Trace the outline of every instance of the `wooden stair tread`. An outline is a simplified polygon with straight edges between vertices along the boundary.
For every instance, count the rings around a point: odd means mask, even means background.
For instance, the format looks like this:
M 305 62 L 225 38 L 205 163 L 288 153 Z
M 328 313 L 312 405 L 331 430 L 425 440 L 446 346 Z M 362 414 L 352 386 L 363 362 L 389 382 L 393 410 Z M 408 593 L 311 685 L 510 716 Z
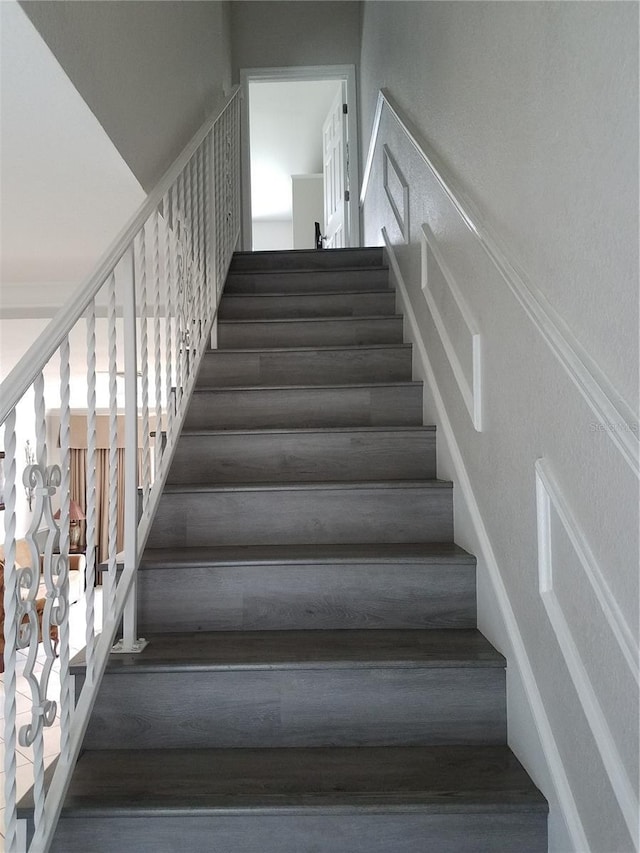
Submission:
M 287 748 L 256 749 L 88 750 L 80 758 L 63 807 L 63 816 L 131 815 L 253 811 L 320 812 L 338 810 L 428 811 L 433 813 L 531 811 L 547 813 L 547 804 L 511 751 L 503 746 L 437 746 L 429 747 Z
M 376 320 L 402 320 L 403 315 L 395 314 L 375 314 L 371 315 L 342 315 L 310 317 L 297 317 L 236 319 L 218 319 L 218 325 L 223 324 L 227 325 L 232 324 L 266 324 L 289 323 L 333 323 L 337 321 L 354 321 L 358 322 Z
M 239 347 L 226 347 L 222 349 L 210 349 L 205 352 L 206 357 L 222 355 L 247 354 L 254 356 L 263 353 L 268 354 L 306 352 L 321 352 L 344 351 L 356 354 L 371 350 L 375 351 L 398 350 L 405 350 L 413 348 L 411 343 L 369 343 L 360 345 L 338 344 L 304 346 L 300 345 L 255 348 Z M 263 319 L 251 322 L 264 322 Z M 314 320 L 318 318 L 307 318 Z M 240 322 L 250 322 L 248 321 L 236 321 Z
M 107 671 L 131 674 L 135 672 L 169 670 L 224 670 L 356 668 L 494 667 L 504 668 L 505 660 L 477 629 L 381 630 L 344 630 L 231 631 L 160 634 L 146 637 L 149 643 L 140 654 L 110 656 Z M 80 652 L 73 660 L 71 669 L 80 670 L 85 666 L 84 653 Z
M 145 549 L 140 568 L 147 569 L 242 564 L 263 565 L 300 564 L 347 563 L 351 564 L 400 562 L 405 563 L 446 562 L 475 565 L 475 558 L 454 543 L 439 543 L 355 544 L 313 545 L 217 546 L 207 546 L 176 548 Z
M 279 292 L 273 291 L 258 293 L 223 293 L 222 299 L 230 297 L 233 299 L 251 299 L 262 298 L 267 299 L 275 297 L 280 298 L 300 297 L 309 298 L 321 296 L 326 296 L 335 297 L 336 295 L 345 296 L 356 296 L 358 297 L 369 294 L 383 294 L 387 295 L 391 292 L 390 288 L 376 285 L 372 285 L 370 288 L 357 290 L 341 289 L 338 293 L 321 290 L 316 291 L 312 290 L 295 293 L 288 291 Z
M 194 395 L 206 392 L 217 392 L 221 393 L 243 391 L 256 391 L 261 392 L 273 390 L 284 390 L 288 392 L 299 389 L 316 392 L 325 389 L 331 390 L 338 389 L 375 389 L 389 387 L 417 387 L 422 388 L 423 383 L 419 381 L 409 380 L 407 381 L 366 382 L 350 383 L 334 383 L 322 385 L 254 385 L 230 386 L 205 386 L 199 385 L 194 388 Z
M 451 481 L 433 479 L 417 480 L 396 480 L 370 481 L 366 480 L 352 481 L 331 481 L 303 482 L 297 481 L 287 482 L 203 484 L 198 483 L 190 484 L 166 484 L 164 490 L 165 495 L 181 493 L 201 493 L 247 491 L 300 491 L 378 489 L 450 489 L 454 486 Z
M 349 435 L 361 433 L 368 434 L 382 434 L 391 433 L 418 434 L 433 433 L 436 429 L 435 425 L 409 426 L 399 425 L 401 426 L 358 426 L 350 427 L 346 426 L 307 428 L 309 427 L 234 429 L 224 429 L 184 428 L 181 432 L 181 437 L 185 436 L 248 435 L 262 434 L 267 435 L 298 435 L 323 433 L 332 434 L 344 433 Z

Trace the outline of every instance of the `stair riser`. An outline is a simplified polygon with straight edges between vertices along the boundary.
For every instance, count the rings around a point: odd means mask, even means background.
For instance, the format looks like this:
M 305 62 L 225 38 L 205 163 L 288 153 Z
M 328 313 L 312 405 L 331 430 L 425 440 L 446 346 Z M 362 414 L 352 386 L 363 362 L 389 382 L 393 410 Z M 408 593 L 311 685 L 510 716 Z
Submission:
M 384 485 L 379 487 L 274 489 L 236 490 L 163 494 L 148 543 L 151 548 L 227 545 L 314 544 L 442 542 L 452 541 L 452 489 L 439 487 L 406 488 Z
M 363 382 L 411 381 L 411 347 L 397 345 L 397 347 L 329 349 L 305 350 L 248 351 L 232 352 L 221 350 L 205 354 L 196 384 L 201 387 L 267 385 L 308 385 L 345 384 Z
M 502 813 L 498 807 L 489 814 L 465 813 L 454 810 L 448 814 L 386 813 L 373 813 L 356 807 L 345 814 L 293 814 L 253 813 L 246 809 L 237 815 L 116 817 L 112 819 L 99 817 L 61 818 L 52 847 L 52 853 L 110 853 L 128 850 L 138 853 L 175 853 L 179 850 L 200 853 L 214 849 L 223 853 L 356 853 L 477 853 L 484 851 L 496 853 L 547 853 L 547 816 L 543 814 L 524 814 L 519 811 Z
M 505 673 L 503 668 L 463 666 L 435 668 L 344 668 L 196 671 L 138 673 L 134 675 L 107 672 L 100 688 L 97 703 L 85 737 L 84 748 L 91 749 L 258 747 L 385 746 L 447 744 L 503 744 L 506 739 Z
M 315 271 L 285 272 L 279 271 L 271 273 L 234 272 L 228 278 L 225 287 L 225 294 L 244 292 L 259 294 L 308 293 L 327 291 L 333 293 L 352 290 L 367 290 L 389 287 L 388 269 L 375 270 L 368 269 L 351 271 L 347 273 L 340 271 Z
M 168 479 L 169 484 L 345 481 L 354 480 L 397 480 L 435 477 L 435 433 L 423 431 L 349 432 L 320 431 L 316 432 L 240 433 L 218 433 L 211 435 L 182 435 L 179 440 Z
M 268 276 L 242 273 L 229 275 L 225 284 L 224 294 L 230 296 L 241 294 L 259 295 L 276 294 L 288 294 L 295 295 L 321 292 L 334 294 L 349 291 L 365 292 L 374 289 L 389 288 L 388 271 L 386 270 L 370 271 L 365 274 L 358 275 L 352 280 L 349 276 L 334 274 L 313 275 L 290 273 L 284 275 Z
M 235 253 L 232 259 L 230 268 L 231 272 L 242 271 L 270 271 L 296 270 L 306 271 L 319 270 L 344 271 L 347 267 L 350 271 L 365 267 L 381 267 L 383 262 L 382 248 L 366 248 L 319 252 L 314 250 L 255 252 Z
M 389 563 L 368 565 L 336 564 L 200 567 L 143 570 L 139 574 L 138 616 L 141 634 L 173 632 L 237 630 L 292 630 L 473 628 L 476 624 L 476 586 L 474 565 L 422 565 Z
M 225 294 L 222 298 L 219 310 L 219 319 L 258 319 L 310 317 L 392 315 L 395 313 L 395 292 L 388 290 L 381 293 L 374 292 L 314 294 L 303 295 L 293 294 L 286 296 L 274 295 L 254 296 Z
M 218 321 L 218 347 L 223 348 L 259 348 L 297 346 L 317 346 L 374 344 L 381 343 L 403 343 L 403 325 L 401 317 L 384 316 L 371 318 L 355 318 L 320 320 L 270 322 L 250 321 Z
M 185 421 L 185 429 L 228 429 L 301 428 L 374 426 L 419 426 L 422 421 L 422 387 L 418 384 L 406 385 L 384 385 L 379 387 L 293 388 L 199 391 L 193 395 Z

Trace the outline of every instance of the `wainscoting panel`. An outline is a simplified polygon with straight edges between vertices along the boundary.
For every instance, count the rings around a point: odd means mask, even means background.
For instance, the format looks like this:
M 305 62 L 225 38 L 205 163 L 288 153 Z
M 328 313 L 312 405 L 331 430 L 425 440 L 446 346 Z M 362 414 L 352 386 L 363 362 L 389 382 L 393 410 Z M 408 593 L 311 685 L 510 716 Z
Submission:
M 614 739 L 608 721 L 613 711 L 602 706 L 608 701 L 614 705 L 622 699 L 616 695 L 614 684 L 609 695 L 600 694 L 594 689 L 587 662 L 580 650 L 589 646 L 582 635 L 578 640 L 571 613 L 576 607 L 575 597 L 581 593 L 580 572 L 595 593 L 608 626 L 618 643 L 634 679 L 638 682 L 638 650 L 633 648 L 632 634 L 609 589 L 603 574 L 559 486 L 544 459 L 537 459 L 535 466 L 536 500 L 537 511 L 539 591 L 549 619 L 589 724 L 613 789 L 632 838 L 637 837 L 638 800 L 625 765 L 637 755 L 637 744 L 627 743 L 624 758 Z M 604 643 L 603 632 L 592 622 L 593 643 Z M 630 708 L 628 715 L 637 717 L 637 708 Z M 632 772 L 637 778 L 637 763 Z
M 422 227 L 422 256 L 422 290 L 470 417 L 476 431 L 482 431 L 481 371 L 481 336 L 477 325 L 454 277 L 446 262 L 429 226 L 425 223 Z M 444 288 L 437 287 L 433 264 L 437 265 Z M 454 325 L 459 329 L 458 334 L 450 334 Z M 460 322 L 455 323 L 457 313 Z
M 386 194 L 399 227 L 406 243 L 410 241 L 409 198 L 409 187 L 401 171 L 386 144 L 383 149 L 383 183 Z

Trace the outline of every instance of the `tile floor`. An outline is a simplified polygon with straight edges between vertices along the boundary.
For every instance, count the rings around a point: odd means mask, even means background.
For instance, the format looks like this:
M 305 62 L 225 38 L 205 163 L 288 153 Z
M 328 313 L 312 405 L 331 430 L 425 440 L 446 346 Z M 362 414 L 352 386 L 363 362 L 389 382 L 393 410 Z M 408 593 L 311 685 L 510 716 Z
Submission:
M 17 669 L 17 730 L 30 721 L 31 702 L 29 685 L 22 673 L 26 662 L 26 652 L 20 650 L 18 654 Z M 72 657 L 85 646 L 85 603 L 83 597 L 70 607 L 70 656 Z M 18 799 L 33 785 L 33 748 L 17 746 L 17 793 Z M 0 729 L 0 785 L 0 853 L 4 852 L 4 786 L 5 782 L 4 763 L 4 676 L 0 673 L 0 718 L 2 722 Z M 59 717 L 51 727 L 44 729 L 44 746 L 45 766 L 49 765 L 58 754 L 60 736 Z M 55 660 L 49 680 L 48 697 L 59 702 L 60 686 L 59 673 L 60 667 L 59 660 Z M 95 611 L 96 615 L 96 632 L 101 630 L 102 598 L 102 588 L 98 587 L 96 591 Z M 43 647 L 40 645 L 36 670 L 39 674 L 43 670 L 44 654 Z

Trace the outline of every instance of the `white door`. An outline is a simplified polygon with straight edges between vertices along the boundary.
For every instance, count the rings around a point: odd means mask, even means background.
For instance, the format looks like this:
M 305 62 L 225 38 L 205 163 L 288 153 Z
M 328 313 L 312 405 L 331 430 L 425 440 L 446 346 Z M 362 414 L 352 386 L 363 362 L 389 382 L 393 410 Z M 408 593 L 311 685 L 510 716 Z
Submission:
M 348 183 L 347 154 L 347 116 L 343 108 L 346 101 L 342 83 L 323 126 L 323 151 L 325 243 L 325 248 L 343 248 L 349 246 Z

